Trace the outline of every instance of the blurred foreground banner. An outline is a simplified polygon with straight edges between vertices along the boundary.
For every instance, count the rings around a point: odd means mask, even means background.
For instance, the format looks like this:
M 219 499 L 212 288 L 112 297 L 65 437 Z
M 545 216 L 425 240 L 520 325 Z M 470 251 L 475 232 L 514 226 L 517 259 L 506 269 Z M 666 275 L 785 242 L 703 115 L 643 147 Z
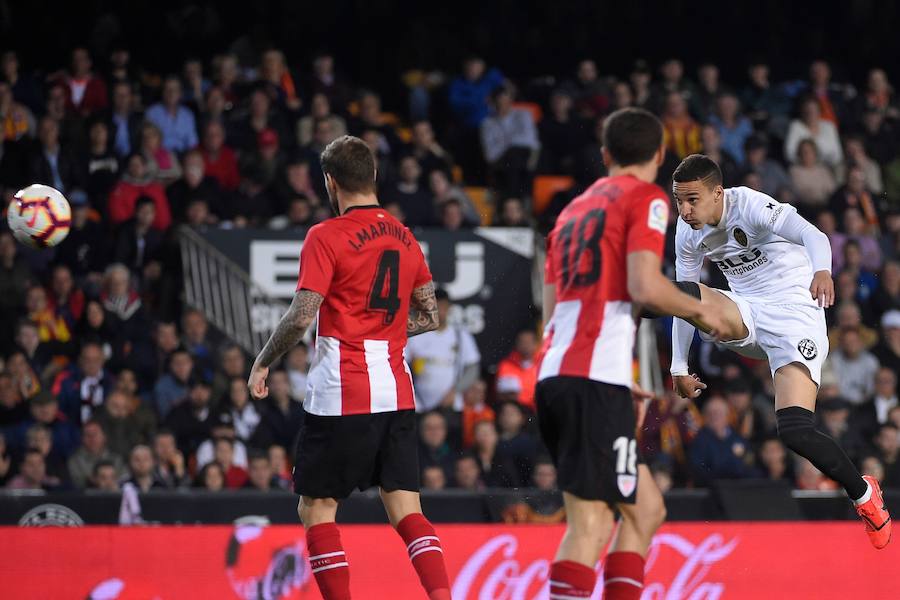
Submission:
M 263 599 L 320 599 L 309 568 L 302 527 L 239 525 L 235 526 L 19 528 L 0 527 L 0 578 L 4 599 L 64 599 L 127 600 L 216 598 Z M 872 549 L 859 523 L 797 523 L 755 523 L 675 524 L 664 527 L 655 539 L 647 561 L 647 573 L 642 600 L 678 600 L 810 598 L 818 599 L 875 598 L 900 598 L 900 580 L 895 571 L 900 562 L 900 542 L 880 552 Z M 455 600 L 527 600 L 548 598 L 548 568 L 564 528 L 556 526 L 439 525 Z M 345 525 L 341 531 L 350 564 L 354 599 L 424 599 L 400 538 L 385 525 Z M 592 598 L 602 598 L 599 586 Z

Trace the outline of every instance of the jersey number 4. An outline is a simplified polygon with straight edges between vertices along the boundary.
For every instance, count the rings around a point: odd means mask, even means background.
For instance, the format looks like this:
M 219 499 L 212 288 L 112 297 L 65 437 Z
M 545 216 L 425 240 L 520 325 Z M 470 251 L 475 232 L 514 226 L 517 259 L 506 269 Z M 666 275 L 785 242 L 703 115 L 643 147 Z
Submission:
M 604 229 L 606 212 L 602 209 L 595 209 L 588 212 L 580 219 L 570 219 L 560 230 L 560 238 L 562 259 L 561 268 L 561 277 L 563 286 L 583 287 L 594 284 L 599 280 L 601 272 L 602 253 L 600 244 Z M 581 269 L 582 261 L 587 251 L 587 269 Z M 572 252 L 573 237 L 576 245 Z
M 395 316 L 401 305 L 399 294 L 399 282 L 400 254 L 398 250 L 385 250 L 380 257 L 369 297 L 368 310 L 384 312 L 384 325 L 390 325 L 394 320 Z

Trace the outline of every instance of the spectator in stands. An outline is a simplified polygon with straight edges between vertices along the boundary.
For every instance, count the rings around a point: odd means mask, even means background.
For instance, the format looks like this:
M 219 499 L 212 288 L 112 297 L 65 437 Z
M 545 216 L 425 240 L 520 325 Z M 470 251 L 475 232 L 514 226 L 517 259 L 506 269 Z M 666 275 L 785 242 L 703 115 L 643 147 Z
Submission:
M 174 406 L 180 403 L 187 397 L 189 388 L 189 381 L 194 368 L 194 362 L 192 357 L 186 349 L 180 347 L 171 352 L 168 358 L 167 372 L 161 376 L 154 386 L 153 399 L 155 409 L 161 420 L 165 419 Z
M 642 59 L 637 59 L 633 65 L 629 77 L 630 89 L 632 93 L 632 101 L 630 105 L 650 110 L 658 113 L 657 106 L 657 99 L 654 95 L 654 91 L 651 87 L 652 73 L 647 62 Z M 615 105 L 618 109 L 618 99 Z
M 141 129 L 140 153 L 144 156 L 148 177 L 166 187 L 182 176 L 182 169 L 178 159 L 174 152 L 162 146 L 162 137 L 160 129 L 152 122 L 146 120 Z
M 480 470 L 480 477 L 486 487 L 517 487 L 521 485 L 516 467 L 512 457 L 501 451 L 498 447 L 499 437 L 494 423 L 490 421 L 479 421 L 474 428 L 474 443 L 471 450 L 476 456 Z
M 71 422 L 79 424 L 86 423 L 104 402 L 104 398 L 111 392 L 113 385 L 112 375 L 105 370 L 106 359 L 101 345 L 95 342 L 87 342 L 82 345 L 77 365 L 60 374 L 53 385 L 53 391 L 59 399 L 60 409 Z
M 840 331 L 838 347 L 832 350 L 826 360 L 837 378 L 841 396 L 855 405 L 861 404 L 874 390 L 874 376 L 879 367 L 877 359 L 864 348 L 859 329 L 848 326 Z
M 497 422 L 500 440 L 498 447 L 498 453 L 512 460 L 513 465 L 515 466 L 519 481 L 524 485 L 531 481 L 540 448 L 537 438 L 526 430 L 527 417 L 521 405 L 514 401 L 507 401 L 500 404 L 497 411 Z
M 158 259 L 158 254 L 163 241 L 162 232 L 151 228 L 156 217 L 156 202 L 148 196 L 141 196 L 136 199 L 134 216 L 120 225 L 117 232 L 113 260 L 124 265 L 135 272 L 142 273 L 145 266 Z
M 448 91 L 448 99 L 450 107 L 459 122 L 465 127 L 471 129 L 477 129 L 488 115 L 489 111 L 488 98 L 493 91 L 502 85 L 504 80 L 502 74 L 495 68 L 487 69 L 484 60 L 476 56 L 470 56 L 463 62 L 463 74 L 451 81 Z
M 268 450 L 268 454 L 273 473 L 275 484 L 279 489 L 292 490 L 293 484 L 290 465 L 285 448 L 278 445 L 271 445 Z
M 288 352 L 285 361 L 285 367 L 290 383 L 290 395 L 301 402 L 305 397 L 309 367 L 309 350 L 305 343 L 301 342 Z
M 333 113 L 330 100 L 326 94 L 322 93 L 316 93 L 310 99 L 310 113 L 297 121 L 297 143 L 298 147 L 303 147 L 311 143 L 313 136 L 314 125 L 317 120 L 329 120 L 335 136 L 339 137 L 346 134 L 347 130 L 346 124 L 343 118 Z
M 539 458 L 535 465 L 532 481 L 535 488 L 541 491 L 550 492 L 557 490 L 557 472 L 553 462 L 545 458 Z
M 287 448 L 293 448 L 294 440 L 303 420 L 303 411 L 301 405 L 290 396 L 290 384 L 286 373 L 282 370 L 275 370 L 270 372 L 268 380 L 269 396 L 264 402 L 261 420 L 254 437 L 253 445 L 257 447 L 269 447 L 274 444 Z
M 848 180 L 848 168 L 857 167 L 862 169 L 864 176 L 864 187 L 875 195 L 881 194 L 884 188 L 879 165 L 867 155 L 863 139 L 857 135 L 849 135 L 844 138 L 844 152 L 846 159 L 845 163 L 838 164 L 835 168 L 835 175 L 838 183 L 843 184 Z
M 36 449 L 40 451 L 44 459 L 47 475 L 56 479 L 68 487 L 70 480 L 67 465 L 67 458 L 70 454 L 63 455 L 62 450 L 53 446 L 53 437 L 50 429 L 43 424 L 37 423 L 27 428 L 25 449 Z
M 101 425 L 97 420 L 90 420 L 82 427 L 82 444 L 69 458 L 67 464 L 69 476 L 74 486 L 79 489 L 85 488 L 89 483 L 95 467 L 100 461 L 106 461 L 113 465 L 117 477 L 124 474 L 124 464 L 120 456 L 111 452 L 107 446 L 106 437 Z
M 857 208 L 861 213 L 865 222 L 865 230 L 869 233 L 877 233 L 879 228 L 879 214 L 874 194 L 866 187 L 864 170 L 859 166 L 851 166 L 847 172 L 847 182 L 834 193 L 830 201 L 830 209 L 836 214 L 844 214 L 848 208 Z
M 499 203 L 498 211 L 495 217 L 493 225 L 500 227 L 530 227 L 531 223 L 522 200 L 516 197 L 507 197 Z
M 534 390 L 537 373 L 537 363 L 534 359 L 539 348 L 537 335 L 532 329 L 526 329 L 517 334 L 514 348 L 511 353 L 501 360 L 497 368 L 496 388 L 498 396 L 520 403 L 531 411 L 535 411 L 534 400 Z
M 436 294 L 438 308 L 439 326 L 437 330 L 414 337 L 409 340 L 406 353 L 415 381 L 417 411 L 424 412 L 437 408 L 448 409 L 459 411 L 462 407 L 462 392 L 470 387 L 478 376 L 481 357 L 472 334 L 459 325 L 449 323 L 448 319 L 451 303 L 447 291 L 437 289 Z
M 834 481 L 825 477 L 816 467 L 805 458 L 798 455 L 794 455 L 794 471 L 796 475 L 795 485 L 797 489 L 803 490 L 822 491 L 833 491 L 838 489 L 838 484 Z
M 26 138 L 34 138 L 36 127 L 34 116 L 27 107 L 15 101 L 11 87 L 6 81 L 1 81 L 0 86 L 0 125 L 1 129 L 0 136 L 4 143 L 13 142 Z
M 878 281 L 874 273 L 865 269 L 862 264 L 863 260 L 859 242 L 855 239 L 849 239 L 845 244 L 843 249 L 844 261 L 844 267 L 842 271 L 851 273 L 857 282 L 857 290 L 856 299 L 861 302 L 867 304 L 872 294 L 878 285 Z
M 471 224 L 466 222 L 465 217 L 461 203 L 455 199 L 447 199 L 438 209 L 440 217 L 439 222 L 442 228 L 446 231 L 454 232 L 471 226 Z
M 541 170 L 546 173 L 557 174 L 574 174 L 577 155 L 582 146 L 588 141 L 590 127 L 588 122 L 573 114 L 573 99 L 567 90 L 559 87 L 551 93 L 548 112 L 542 119 L 539 126 L 541 153 Z
M 507 86 L 500 86 L 491 93 L 492 113 L 480 123 L 480 136 L 483 154 L 489 168 L 490 181 L 493 187 L 502 194 L 511 195 L 521 195 L 530 192 L 531 178 L 541 146 L 533 118 L 528 111 L 513 107 L 513 90 Z
M 574 104 L 574 109 L 581 118 L 593 119 L 602 114 L 608 113 L 610 101 L 608 86 L 599 78 L 596 62 L 590 59 L 583 59 L 578 64 L 574 80 L 567 82 L 563 89 L 573 96 Z
M 6 485 L 6 489 L 17 490 L 34 490 L 55 491 L 61 488 L 62 484 L 58 478 L 52 477 L 47 474 L 45 461 L 41 452 L 36 449 L 27 449 L 24 454 L 19 467 L 19 474 L 12 478 Z
M 753 404 L 752 390 L 748 382 L 742 378 L 732 380 L 726 385 L 724 390 L 725 398 L 729 406 L 729 424 L 740 437 L 752 444 L 760 443 L 767 433 L 766 420 L 759 407 Z
M 684 67 L 682 61 L 676 58 L 668 58 L 661 65 L 659 69 L 660 78 L 652 87 L 651 109 L 655 112 L 667 101 L 671 93 L 678 93 L 691 108 L 696 115 L 700 112 L 697 105 L 698 98 L 696 86 L 690 80 L 684 76 Z
M 343 108 L 349 100 L 349 86 L 335 69 L 333 56 L 327 52 L 321 52 L 314 57 L 312 63 L 312 71 L 306 85 L 308 98 L 317 93 L 321 93 L 327 96 L 332 105 Z
M 453 446 L 448 439 L 448 426 L 446 417 L 439 411 L 435 410 L 425 413 L 421 418 L 419 428 L 419 449 L 420 465 L 424 469 L 430 466 L 435 466 L 440 468 L 444 471 L 447 478 L 451 476 L 455 454 Z
M 689 470 L 687 448 L 696 435 L 702 423 L 700 412 L 692 401 L 670 391 L 649 403 L 640 434 L 641 453 L 651 464 L 658 459 L 671 464 L 668 473 L 680 482 L 687 479 Z
M 137 197 L 146 196 L 152 198 L 156 206 L 156 217 L 152 227 L 161 231 L 167 229 L 171 223 L 171 214 L 164 188 L 148 174 L 145 157 L 136 153 L 129 156 L 126 163 L 126 169 L 120 181 L 115 185 L 110 193 L 108 201 L 107 212 L 110 224 L 117 225 L 133 217 L 136 207 Z
M 210 81 L 203 76 L 203 65 L 201 61 L 195 58 L 189 58 L 183 63 L 182 72 L 183 86 L 185 91 L 184 96 L 184 101 L 192 110 L 196 111 L 203 108 L 203 103 L 207 92 L 212 85 Z
M 723 89 L 720 79 L 720 72 L 718 67 L 714 64 L 710 62 L 705 62 L 698 67 L 697 72 L 697 94 L 694 102 L 694 106 L 697 111 L 697 117 L 702 122 L 708 122 L 716 110 L 717 101 L 720 96 L 726 93 L 732 93 Z
M 59 347 L 71 346 L 73 328 L 66 319 L 56 313 L 49 304 L 47 297 L 47 292 L 43 287 L 35 285 L 28 289 L 25 296 L 27 318 L 37 325 L 40 341 L 47 343 L 53 343 Z
M 422 489 L 430 491 L 439 491 L 444 490 L 447 486 L 447 476 L 444 469 L 436 465 L 430 465 L 424 467 L 422 471 Z
M 134 109 L 134 97 L 131 85 L 128 81 L 120 81 L 113 85 L 112 108 L 108 117 L 112 130 L 112 144 L 113 148 L 120 159 L 129 156 L 133 151 L 137 150 L 142 121 L 142 116 Z
M 24 355 L 29 365 L 38 376 L 41 381 L 48 381 L 62 365 L 58 367 L 50 362 L 54 357 L 49 344 L 41 343 L 37 325 L 29 320 L 21 320 L 16 328 L 15 343 Z
M 5 351 L 9 351 L 14 333 L 13 329 L 16 321 L 24 308 L 26 291 L 33 277 L 27 264 L 17 249 L 15 240 L 9 231 L 0 231 L 0 335 L 0 346 Z
M 829 345 L 833 348 L 839 347 L 841 331 L 845 328 L 853 328 L 858 330 L 860 334 L 860 338 L 865 349 L 870 349 L 878 340 L 878 336 L 876 331 L 864 325 L 859 305 L 853 300 L 844 300 L 842 299 L 836 310 L 837 315 L 835 324 L 828 331 Z
M 270 492 L 274 490 L 273 483 L 273 472 L 271 463 L 267 454 L 260 451 L 253 451 L 249 457 L 248 480 L 243 487 L 261 492 Z
M 13 377 L 13 384 L 26 400 L 30 400 L 40 393 L 42 389 L 41 383 L 37 375 L 31 367 L 25 355 L 20 349 L 7 356 L 6 363 L 6 371 Z
M 31 155 L 29 162 L 29 171 L 30 179 L 34 182 L 49 185 L 65 193 L 72 187 L 76 187 L 83 183 L 78 163 L 67 147 L 60 143 L 60 123 L 50 116 L 44 116 L 40 121 L 38 127 L 38 142 Z
M 172 489 L 190 486 L 190 477 L 187 471 L 185 457 L 183 453 L 178 449 L 175 437 L 172 431 L 165 429 L 161 429 L 153 436 L 153 449 L 156 462 L 156 468 L 155 477 L 164 483 L 166 487 Z
M 228 439 L 231 443 L 231 451 L 230 463 L 245 470 L 248 464 L 248 452 L 247 447 L 242 441 L 237 439 L 234 422 L 229 412 L 220 412 L 211 419 L 209 438 L 204 440 L 198 447 L 196 451 L 196 463 L 198 468 L 214 460 L 218 460 L 216 456 L 218 439 Z
M 883 167 L 892 161 L 897 155 L 898 146 L 896 138 L 897 134 L 896 128 L 892 122 L 886 119 L 884 113 L 877 109 L 869 109 L 864 111 L 861 121 L 862 127 L 860 134 L 867 152 L 877 163 Z
M 179 449 L 186 455 L 192 454 L 203 440 L 208 438 L 213 417 L 210 406 L 211 391 L 208 382 L 198 377 L 191 383 L 186 402 L 182 402 L 174 407 L 163 421 L 164 426 L 174 432 Z
M 249 153 L 257 149 L 261 140 L 260 134 L 266 130 L 270 130 L 275 136 L 276 144 L 285 145 L 290 143 L 289 129 L 279 108 L 272 105 L 271 99 L 263 87 L 257 87 L 250 93 L 247 116 L 236 124 L 233 136 L 229 136 L 235 146 Z
M 310 206 L 318 208 L 323 205 L 310 176 L 310 165 L 307 158 L 301 157 L 295 157 L 286 164 L 283 177 L 276 181 L 274 190 L 278 200 L 275 211 L 282 214 L 286 211 L 290 202 L 298 198 L 307 200 Z
M 880 67 L 869 69 L 866 88 L 857 98 L 856 113 L 860 114 L 868 110 L 876 110 L 882 112 L 886 118 L 897 120 L 900 116 L 900 110 L 894 90 L 885 71 Z
M 876 432 L 879 426 L 888 422 L 891 410 L 898 405 L 897 386 L 897 372 L 888 367 L 883 366 L 875 373 L 874 384 L 874 393 L 871 398 L 858 406 L 852 418 L 854 428 L 866 439 L 870 439 Z
M 280 50 L 272 48 L 267 50 L 262 54 L 259 72 L 260 80 L 266 83 L 269 91 L 274 93 L 279 103 L 290 111 L 298 111 L 302 105 L 298 87 L 287 65 L 284 53 Z
M 675 155 L 678 159 L 682 159 L 691 154 L 700 152 L 702 148 L 701 132 L 700 127 L 689 114 L 687 101 L 680 92 L 672 91 L 667 94 L 661 118 L 664 128 L 664 138 L 667 149 Z
M 152 490 L 161 490 L 166 489 L 165 483 L 158 479 L 155 474 L 155 461 L 152 451 L 148 445 L 140 444 L 134 447 L 129 454 L 128 466 L 129 472 L 129 477 L 123 483 L 123 485 L 131 483 L 142 493 L 146 493 Z
M 127 267 L 119 263 L 113 263 L 107 267 L 103 280 L 100 296 L 104 309 L 116 317 L 123 328 L 123 332 L 129 340 L 140 340 L 145 334 L 145 315 L 141 299 L 136 290 L 132 284 L 130 272 Z
M 214 452 L 215 462 L 221 466 L 225 475 L 225 487 L 229 489 L 238 489 L 242 487 L 247 483 L 248 477 L 247 471 L 234 463 L 234 440 L 225 437 L 221 437 L 215 440 Z
M 14 99 L 28 107 L 33 112 L 39 112 L 42 108 L 40 87 L 34 77 L 29 74 L 21 72 L 19 60 L 15 51 L 7 50 L 0 57 L 0 73 L 6 83 L 10 86 Z
M 415 157 L 422 169 L 421 184 L 427 185 L 429 177 L 433 171 L 439 170 L 449 177 L 454 163 L 453 159 L 450 155 L 437 141 L 431 123 L 423 120 L 413 123 L 411 130 L 412 138 L 409 148 L 409 153 Z
M 388 145 L 386 149 L 391 153 L 399 152 L 401 143 L 397 135 L 392 117 L 382 112 L 381 99 L 378 94 L 370 90 L 365 90 L 359 95 L 359 117 L 348 124 L 350 131 L 357 135 L 366 130 L 374 130 L 381 134 L 382 142 Z
M 839 397 L 834 398 L 820 399 L 817 403 L 817 410 L 822 430 L 838 443 L 851 458 L 857 458 L 863 450 L 864 443 L 858 431 L 852 427 L 850 422 L 851 408 L 850 403 Z
M 162 136 L 162 144 L 164 148 L 178 153 L 182 153 L 198 145 L 197 131 L 194 114 L 188 108 L 182 105 L 183 94 L 181 82 L 177 76 L 171 75 L 164 80 L 161 101 L 150 106 L 146 112 L 146 118 L 160 129 Z
M 107 437 L 107 444 L 111 452 L 123 457 L 128 456 L 132 448 L 137 445 L 151 443 L 147 432 L 142 426 L 139 418 L 135 415 L 133 406 L 124 392 L 114 390 L 107 395 L 103 408 L 98 412 L 96 419 L 101 425 Z
M 833 253 L 840 254 L 842 259 L 839 263 L 840 271 L 847 267 L 844 258 L 845 250 L 844 245 L 852 241 L 856 246 L 860 254 L 858 267 L 873 272 L 881 270 L 883 257 L 877 240 L 866 221 L 860 209 L 856 207 L 850 207 L 843 211 L 843 229 L 846 234 L 843 239 L 835 240 L 836 244 L 833 248 Z
M 14 425 L 28 418 L 29 412 L 29 408 L 22 394 L 15 386 L 12 376 L 7 372 L 0 371 L 0 428 Z
M 832 168 L 842 162 L 843 154 L 835 123 L 826 119 L 822 115 L 819 102 L 813 97 L 808 97 L 801 102 L 799 117 L 791 121 L 785 141 L 784 152 L 786 159 L 793 164 L 799 161 L 799 146 L 802 141 L 808 139 L 813 140 L 824 164 Z
M 740 105 L 737 97 L 734 93 L 726 91 L 719 94 L 716 100 L 716 110 L 709 120 L 719 133 L 723 151 L 732 157 L 740 167 L 745 163 L 744 144 L 749 136 L 754 132 L 749 119 L 740 113 Z
M 732 186 L 738 182 L 739 173 L 738 164 L 732 156 L 721 148 L 721 138 L 719 130 L 714 126 L 710 124 L 702 125 L 700 136 L 702 147 L 700 151 L 718 163 L 723 175 L 723 185 Z
M 111 462 L 102 460 L 95 463 L 92 472 L 91 477 L 89 481 L 90 489 L 100 492 L 119 492 L 120 488 L 118 482 L 120 476 L 115 465 Z
M 881 365 L 888 368 L 892 369 L 895 373 L 900 372 L 900 309 L 893 309 L 886 312 L 882 315 L 881 322 L 882 339 L 880 344 L 875 348 L 874 353 Z
M 481 473 L 478 459 L 472 453 L 465 453 L 456 460 L 454 471 L 454 487 L 473 492 L 477 492 L 484 489 L 485 485 L 481 478 Z
M 749 455 L 749 443 L 729 426 L 729 410 L 727 402 L 720 396 L 711 396 L 703 407 L 704 426 L 700 429 L 689 450 L 694 476 L 694 482 L 699 486 L 706 486 L 716 479 L 738 479 L 752 476 L 753 472 L 746 462 Z
M 752 135 L 746 139 L 744 147 L 747 169 L 759 175 L 761 187 L 759 191 L 773 197 L 777 196 L 780 190 L 791 187 L 791 181 L 784 169 L 779 163 L 768 158 L 768 142 L 765 137 L 758 135 Z
M 804 139 L 798 143 L 796 163 L 790 166 L 790 171 L 792 187 L 797 196 L 797 201 L 813 210 L 817 210 L 827 206 L 829 199 L 838 186 L 830 169 L 823 164 L 820 160 L 816 142 L 811 139 Z
M 877 451 L 877 455 L 884 467 L 885 473 L 885 487 L 900 487 L 900 430 L 892 423 L 885 423 L 879 427 L 878 431 L 873 441 Z
M 60 263 L 68 266 L 80 284 L 96 284 L 100 281 L 103 264 L 107 259 L 107 235 L 102 225 L 91 217 L 91 209 L 87 195 L 83 190 L 76 188 L 67 195 L 72 211 L 71 227 L 67 236 L 57 247 L 56 258 Z M 105 212 L 105 197 L 100 204 Z
M 771 481 L 792 481 L 792 477 L 788 468 L 787 452 L 783 443 L 777 436 L 772 435 L 764 439 L 760 445 L 757 456 L 758 460 L 757 462 L 758 468 L 765 478 Z
M 879 281 L 879 285 L 870 300 L 874 311 L 876 315 L 883 315 L 892 310 L 900 310 L 900 262 L 892 260 L 884 263 Z
M 240 182 L 240 176 L 237 158 L 234 150 L 225 143 L 226 137 L 224 125 L 218 121 L 212 120 L 205 125 L 203 132 L 202 145 L 200 149 L 203 158 L 205 175 L 216 180 L 221 188 L 227 191 L 233 191 L 237 189 Z
M 614 111 L 635 105 L 634 94 L 631 87 L 628 82 L 619 81 L 613 85 L 611 102 L 610 107 L 610 111 Z
M 223 469 L 218 463 L 212 462 L 201 469 L 196 479 L 195 486 L 209 492 L 218 492 L 225 489 L 225 475 Z
M 463 189 L 458 186 L 451 183 L 445 171 L 438 169 L 433 169 L 428 176 L 428 185 L 434 199 L 433 200 L 435 206 L 439 211 L 444 203 L 451 200 L 457 201 L 460 205 L 462 209 L 465 222 L 467 226 L 476 226 L 481 224 L 481 217 L 476 207 L 471 198 L 467 195 Z
M 245 378 L 247 371 L 247 360 L 239 345 L 232 342 L 227 342 L 219 348 L 215 373 L 212 380 L 212 392 L 215 403 L 222 399 L 227 400 L 231 383 L 234 378 Z
M 187 152 L 184 156 L 184 169 L 182 178 L 168 186 L 166 192 L 173 217 L 177 221 L 184 221 L 187 205 L 190 200 L 196 198 L 201 198 L 207 201 L 214 209 L 215 214 L 220 215 L 224 213 L 227 202 L 218 181 L 205 173 L 203 155 L 196 149 Z
M 118 179 L 120 167 L 118 158 L 109 144 L 109 124 L 103 119 L 94 119 L 89 126 L 89 143 L 86 154 L 79 167 L 86 176 L 84 181 L 86 190 L 93 204 L 99 207 L 103 207 L 106 199 Z
M 825 60 L 816 60 L 811 63 L 809 71 L 808 91 L 811 97 L 817 100 L 822 118 L 834 124 L 836 129 L 839 125 L 840 119 L 845 116 L 846 108 L 846 100 L 851 94 L 855 94 L 855 90 L 846 86 L 838 84 L 832 82 L 832 75 L 830 66 Z
M 104 110 L 108 102 L 107 88 L 104 80 L 92 72 L 93 64 L 88 50 L 83 47 L 76 47 L 72 52 L 71 56 L 70 71 L 56 74 L 49 79 L 51 83 L 62 83 L 67 91 L 66 104 L 68 111 L 83 117 Z

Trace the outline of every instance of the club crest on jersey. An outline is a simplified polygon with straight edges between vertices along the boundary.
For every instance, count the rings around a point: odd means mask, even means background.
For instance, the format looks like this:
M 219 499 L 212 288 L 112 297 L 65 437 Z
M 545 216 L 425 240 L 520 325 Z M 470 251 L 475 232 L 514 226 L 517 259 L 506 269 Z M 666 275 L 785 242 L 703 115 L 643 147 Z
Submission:
M 627 498 L 633 494 L 636 488 L 637 479 L 636 475 L 624 474 L 619 474 L 617 477 L 617 486 L 623 496 Z
M 797 349 L 806 360 L 810 360 L 814 359 L 817 355 L 817 347 L 814 341 L 807 338 L 803 338 L 798 344 Z
M 648 227 L 658 231 L 664 235 L 666 232 L 668 221 L 668 202 L 662 199 L 653 199 L 650 204 L 648 214 Z
M 746 247 L 748 246 L 748 240 L 747 236 L 745 232 L 739 228 L 736 228 L 733 232 L 734 239 L 738 242 L 741 246 Z

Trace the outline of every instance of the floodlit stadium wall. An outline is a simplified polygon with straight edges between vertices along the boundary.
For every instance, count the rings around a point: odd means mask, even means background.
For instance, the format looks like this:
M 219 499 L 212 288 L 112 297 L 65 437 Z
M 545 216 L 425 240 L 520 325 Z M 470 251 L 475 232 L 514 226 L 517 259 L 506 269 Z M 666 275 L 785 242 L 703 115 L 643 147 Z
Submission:
M 65 598 L 117 600 L 159 598 L 321 599 L 309 569 L 303 529 L 298 526 L 231 526 L 32 528 L 1 528 L 0 533 L 0 578 L 5 599 Z M 643 600 L 670 600 L 812 598 L 820 600 L 855 598 L 900 598 L 900 579 L 893 573 L 900 560 L 900 546 L 896 542 L 881 552 L 870 547 L 860 523 L 840 522 L 759 523 L 723 522 L 668 524 L 658 533 L 648 556 Z M 559 525 L 438 525 L 456 600 L 528 600 L 548 597 L 547 581 L 550 562 L 564 528 Z M 386 525 L 345 525 L 341 534 L 351 567 L 353 597 L 369 600 L 423 598 L 401 539 Z M 599 588 L 591 598 L 601 598 Z

